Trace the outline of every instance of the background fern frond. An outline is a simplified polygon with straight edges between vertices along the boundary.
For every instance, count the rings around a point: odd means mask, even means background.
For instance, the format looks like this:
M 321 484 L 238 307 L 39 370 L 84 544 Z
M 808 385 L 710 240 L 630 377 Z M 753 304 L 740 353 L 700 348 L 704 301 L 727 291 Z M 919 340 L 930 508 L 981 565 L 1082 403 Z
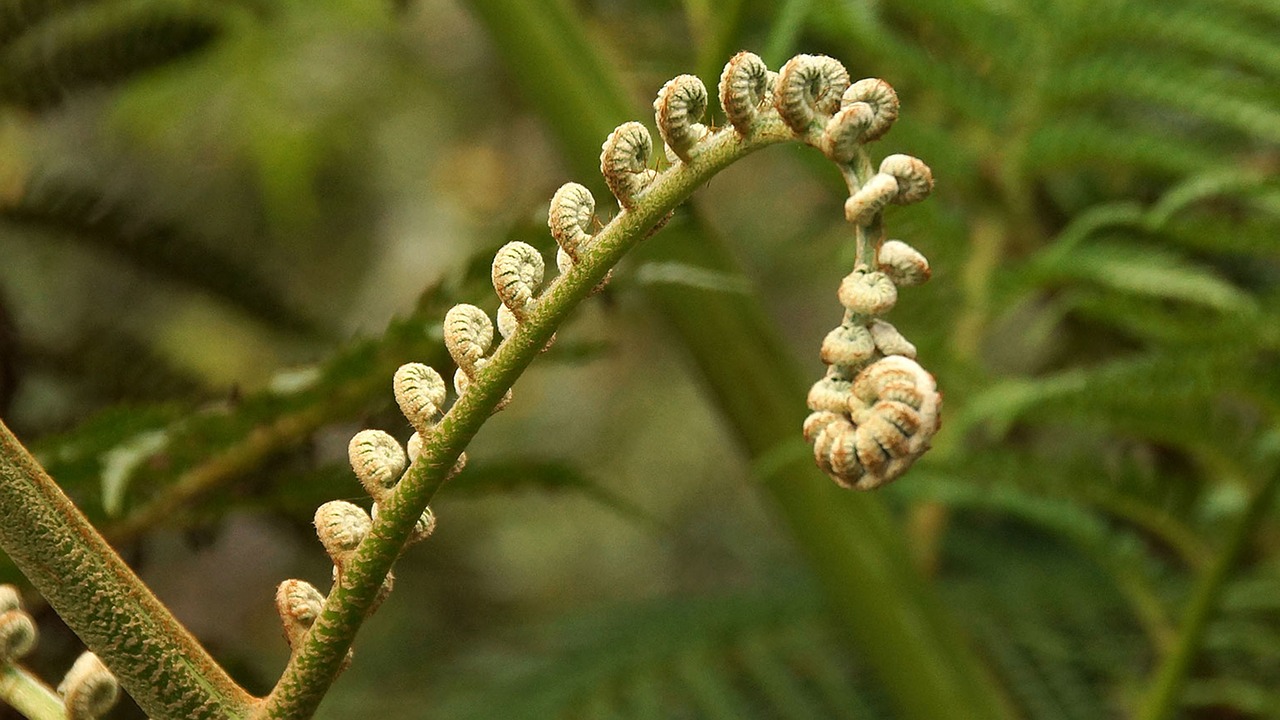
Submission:
M 0 48 L 0 103 L 38 110 L 56 106 L 75 90 L 111 84 L 200 50 L 213 42 L 236 16 L 233 5 L 218 3 L 200 3 L 183 0 L 123 0 L 91 3 L 52 16 L 35 25 Z
M 136 213 L 126 198 L 113 198 L 94 189 L 49 177 L 37 177 L 29 180 L 23 196 L 12 203 L 0 203 L 0 224 L 40 232 L 53 239 L 69 239 L 120 257 L 158 278 L 179 282 L 209 293 L 272 325 L 295 332 L 314 333 L 318 330 L 316 321 L 290 306 L 279 290 L 279 283 L 266 275 L 254 262 L 219 250 L 211 239 L 202 237 L 174 222 Z

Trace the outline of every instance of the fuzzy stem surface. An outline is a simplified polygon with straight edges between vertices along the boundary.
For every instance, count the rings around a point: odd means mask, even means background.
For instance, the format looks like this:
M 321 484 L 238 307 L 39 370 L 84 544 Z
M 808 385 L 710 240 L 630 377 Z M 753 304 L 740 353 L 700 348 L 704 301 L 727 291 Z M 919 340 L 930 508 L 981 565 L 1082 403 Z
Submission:
M 79 638 L 103 661 L 149 717 L 222 720 L 245 717 L 253 699 L 237 685 L 120 558 L 4 424 L 0 423 L 0 526 L 0 546 Z

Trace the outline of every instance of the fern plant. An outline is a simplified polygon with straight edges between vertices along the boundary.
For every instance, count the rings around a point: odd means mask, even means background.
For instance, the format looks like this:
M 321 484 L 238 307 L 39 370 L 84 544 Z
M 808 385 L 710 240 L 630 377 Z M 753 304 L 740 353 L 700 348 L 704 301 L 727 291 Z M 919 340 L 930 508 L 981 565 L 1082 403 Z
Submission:
M 920 255 L 906 247 L 901 262 L 881 257 L 880 212 L 886 203 L 922 200 L 933 184 L 927 167 L 911 157 L 893 156 L 875 173 L 861 144 L 879 138 L 897 116 L 896 96 L 882 80 L 851 84 L 843 67 L 826 57 L 799 56 L 775 75 L 755 56 L 742 52 L 725 68 L 720 97 L 733 125 L 716 133 L 697 122 L 708 101 L 700 80 L 685 75 L 667 84 L 654 107 L 673 166 L 663 174 L 647 168 L 652 145 L 645 127 L 635 122 L 618 127 L 606 143 L 600 166 L 623 211 L 595 235 L 590 233 L 594 200 L 582 186 L 566 185 L 552 202 L 551 227 L 560 245 L 561 278 L 541 295 L 543 259 L 531 246 L 512 242 L 497 252 L 492 277 L 503 306 L 496 324 L 506 339 L 490 357 L 493 322 L 474 305 L 456 305 L 445 318 L 445 343 L 459 368 L 454 383 L 460 398 L 436 426 L 446 400 L 442 377 L 427 365 L 407 364 L 396 373 L 396 397 L 420 438 L 409 446 L 413 464 L 398 483 L 404 463 L 398 444 L 381 432 L 360 433 L 352 442 L 352 465 L 375 499 L 376 520 L 344 500 L 324 504 L 316 515 L 316 527 L 335 564 L 335 586 L 326 599 L 301 580 L 283 583 L 276 599 L 295 655 L 275 691 L 261 702 L 251 701 L 181 629 L 67 502 L 10 434 L 7 471 L 16 512 L 30 520 L 6 529 L 10 555 L 117 672 L 146 711 L 163 716 L 309 716 L 340 668 L 352 635 L 389 579 L 389 567 L 412 532 L 424 537 L 434 523 L 424 506 L 455 465 L 462 447 L 490 413 L 505 403 L 504 390 L 551 338 L 551 330 L 604 276 L 611 264 L 708 176 L 756 148 L 795 137 L 818 147 L 843 167 L 852 193 L 845 214 L 858 230 L 858 263 L 840 295 L 848 310 L 845 329 L 834 332 L 823 353 L 834 370 L 810 397 L 817 414 L 809 431 L 820 465 L 849 485 L 866 476 L 869 488 L 900 475 L 926 448 L 936 426 L 937 398 L 931 377 L 910 359 L 915 351 L 892 327 L 875 318 L 891 307 L 895 281 L 917 281 L 928 269 Z M 57 584 L 58 577 L 89 577 L 90 595 Z M 141 638 L 129 637 L 127 627 L 144 627 Z
M 803 207 L 815 197 L 831 211 L 809 213 L 755 199 L 743 222 L 716 210 L 739 187 L 758 187 L 731 171 L 717 176 L 704 200 L 680 207 L 604 295 L 625 304 L 642 295 L 661 313 L 725 423 L 727 452 L 750 458 L 750 467 L 716 466 L 718 475 L 749 475 L 789 531 L 807 567 L 770 565 L 740 591 L 619 606 L 527 636 L 448 655 L 477 673 L 424 672 L 441 716 L 938 717 L 941 709 L 1036 717 L 1271 717 L 1274 565 L 1274 385 L 1271 376 L 1277 137 L 1275 8 L 1264 2 L 1161 3 L 1127 0 L 1101 7 L 1061 0 L 1025 4 L 800 2 L 596 8 L 589 19 L 559 1 L 465 3 L 493 44 L 503 72 L 561 148 L 560 156 L 594 197 L 604 197 L 595 143 L 637 112 L 626 71 L 653 83 L 692 68 L 707 82 L 737 47 L 760 47 L 773 67 L 799 48 L 817 49 L 893 81 L 910 117 L 879 142 L 887 156 L 905 149 L 929 158 L 940 179 L 936 199 L 899 215 L 903 234 L 929 251 L 941 280 L 902 294 L 895 319 L 946 392 L 947 421 L 908 479 L 873 495 L 847 494 L 814 476 L 812 449 L 798 440 L 806 388 L 821 368 L 800 369 L 792 348 L 817 346 L 838 320 L 837 341 L 871 332 L 871 318 L 809 317 L 819 300 L 787 319 L 787 340 L 772 317 L 801 304 L 775 288 L 790 273 L 813 286 L 814 265 L 867 260 L 835 219 L 850 190 L 816 154 L 759 158 L 811 192 L 761 193 Z M 127 390 L 162 402 L 143 409 L 120 407 L 34 444 L 39 458 L 114 542 L 129 543 L 164 521 L 206 525 L 246 498 L 296 519 L 354 492 L 349 470 L 332 454 L 317 462 L 312 447 L 362 426 L 404 428 L 389 406 L 388 377 L 410 357 L 451 374 L 439 322 L 457 302 L 489 308 L 490 250 L 457 282 L 432 286 L 413 312 L 304 373 L 280 373 L 270 386 L 221 397 L 112 328 L 74 349 L 40 353 L 72 374 L 88 348 L 145 360 L 165 381 Z M 43 169 L 31 123 L 82 113 L 113 84 L 145 88 L 118 105 L 159 137 L 183 82 L 226 76 L 232 52 L 258 57 L 279 37 L 321 28 L 288 3 L 220 4 L 216 8 L 108 1 L 17 5 L 3 42 L 22 49 L 66 31 L 70 49 L 117 47 L 126 12 L 164 15 L 110 75 L 60 58 L 42 75 L 39 56 L 15 50 L 6 99 L 25 108 L 4 130 L 8 167 L 37 167 L 17 191 L 2 171 L 4 229 L 73 237 L 152 276 L 173 277 L 280 331 L 312 339 L 333 332 L 289 300 L 277 278 L 204 237 L 211 226 L 143 212 L 125 189 Z M 441 496 L 549 487 L 593 495 L 637 518 L 631 494 L 559 459 L 503 460 L 484 450 Z M 323 176 L 323 154 L 291 143 L 290 126 L 265 113 L 252 143 L 266 209 L 294 221 L 316 211 L 297 179 Z M 893 428 L 839 434 L 827 415 L 810 426 L 824 464 L 851 484 L 883 477 L 870 450 L 891 448 Z M 402 38 L 434 23 L 438 9 L 398 4 L 395 18 L 344 6 L 344 24 Z M 599 354 L 562 330 L 546 361 Z M 492 105 L 468 126 L 527 129 Z M 528 212 L 514 212 L 507 241 L 535 238 Z M 539 393 L 531 386 L 494 425 L 507 421 Z M 528 336 L 525 351 L 546 347 L 546 326 Z M 187 59 L 157 73 L 135 73 L 174 56 Z M 450 64 L 440 52 L 412 44 L 412 53 Z M 391 707 L 392 698 L 364 698 L 359 708 Z M 351 675 L 371 661 L 364 638 Z M 673 57 L 634 67 L 620 57 Z M 781 227 L 805 246 L 776 244 Z M 645 30 L 685 25 L 689 37 Z M 321 147 L 340 148 L 353 136 L 337 134 Z M 423 518 L 404 507 L 397 528 Z M 330 669 L 345 662 L 336 647 L 325 656 Z M 380 575 L 371 572 L 362 593 L 380 589 Z M 100 37 L 81 29 L 106 17 Z M 24 89 L 53 76 L 52 90 Z M 448 529 L 454 508 L 436 507 Z

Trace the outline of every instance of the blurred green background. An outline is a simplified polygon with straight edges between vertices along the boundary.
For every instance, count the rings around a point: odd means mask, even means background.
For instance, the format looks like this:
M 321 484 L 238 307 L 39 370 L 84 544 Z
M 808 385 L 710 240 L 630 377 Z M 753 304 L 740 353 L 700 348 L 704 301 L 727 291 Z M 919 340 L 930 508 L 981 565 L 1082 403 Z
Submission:
M 613 205 L 592 167 L 612 125 L 649 116 L 652 96 L 670 76 L 693 71 L 713 88 L 725 59 L 746 48 L 776 68 L 796 52 L 831 54 L 857 77 L 882 77 L 898 89 L 903 116 L 872 156 L 906 151 L 932 165 L 938 186 L 928 202 L 887 212 L 887 229 L 931 258 L 932 282 L 904 292 L 892 317 L 945 392 L 944 421 L 933 451 L 897 485 L 851 502 L 849 519 L 868 541 L 815 549 L 804 503 L 788 501 L 807 383 L 821 377 L 820 340 L 841 318 L 834 291 L 853 261 L 839 173 L 809 147 L 774 147 L 721 172 L 574 317 L 470 448 L 471 466 L 433 502 L 440 530 L 398 562 L 396 592 L 357 637 L 355 662 L 320 708 L 321 718 L 920 718 L 882 669 L 900 655 L 891 634 L 871 643 L 856 628 L 862 608 L 911 607 L 956 633 L 1012 715 L 1031 718 L 1280 718 L 1280 527 L 1274 516 L 1280 401 L 1280 3 L 1270 0 L 665 1 L 652 3 L 491 0 L 0 0 L 0 414 L 179 615 L 253 692 L 267 692 L 288 657 L 271 601 L 277 582 L 295 576 L 326 588 L 330 567 L 308 524 L 319 502 L 361 494 L 345 463 L 346 440 L 363 426 L 410 434 L 391 402 L 390 375 L 399 363 L 422 360 L 451 371 L 437 326 L 453 301 L 497 302 L 485 285 L 493 249 L 514 238 L 551 251 L 546 205 L 557 186 L 572 179 L 593 187 L 604 219 Z M 832 572 L 844 557 L 926 582 L 881 596 Z M 36 668 L 55 683 L 77 650 L 46 610 Z

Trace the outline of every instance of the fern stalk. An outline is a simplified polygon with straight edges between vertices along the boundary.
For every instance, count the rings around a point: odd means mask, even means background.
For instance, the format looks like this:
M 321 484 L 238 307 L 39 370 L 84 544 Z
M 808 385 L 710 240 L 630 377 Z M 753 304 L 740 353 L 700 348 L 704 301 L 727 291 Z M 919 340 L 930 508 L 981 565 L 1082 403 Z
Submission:
M 14 664 L 6 664 L 0 671 L 0 700 L 20 713 L 29 720 L 64 720 L 65 716 L 62 700 L 49 687 L 21 666 Z
M 749 456 L 760 466 L 772 465 L 762 489 L 782 516 L 821 583 L 834 614 L 894 700 L 901 717 L 933 720 L 938 717 L 996 718 L 1010 715 L 1004 699 L 985 667 L 962 637 L 936 595 L 915 570 L 900 530 L 877 497 L 841 491 L 813 467 L 812 456 L 799 437 L 807 384 L 756 295 L 707 292 L 672 284 L 650 284 L 645 288 L 662 309 Z M 581 174 L 594 171 L 596 159 L 587 155 L 581 136 L 601 137 L 630 113 L 617 79 L 578 20 L 560 1 L 472 0 L 469 5 L 491 34 L 516 79 L 569 151 L 567 156 Z M 672 222 L 662 236 L 641 248 L 647 258 L 680 262 L 735 277 L 742 274 L 728 249 L 694 214 L 691 223 Z
M 104 661 L 141 708 L 151 717 L 221 720 L 244 717 L 253 699 L 232 680 L 121 559 L 5 426 L 0 422 L 0 517 L 0 546 L 77 635 Z
M 793 139 L 790 130 L 776 119 L 746 139 L 734 133 L 724 133 L 709 141 L 694 160 L 660 174 L 635 207 L 614 217 L 580 255 L 574 272 L 557 278 L 481 370 L 477 371 L 468 388 L 424 441 L 422 451 L 387 502 L 379 505 L 379 515 L 359 549 L 346 561 L 320 615 L 300 647 L 296 648 L 282 677 L 255 717 L 278 719 L 310 718 L 341 667 L 350 644 L 415 524 L 456 463 L 459 455 L 497 406 L 511 386 L 547 344 L 556 329 L 629 249 L 649 234 L 656 224 L 718 171 L 757 149 Z
M 1168 720 L 1176 716 L 1193 663 L 1203 643 L 1208 626 L 1218 608 L 1225 588 L 1256 530 L 1271 509 L 1280 483 L 1280 471 L 1272 471 L 1265 483 L 1255 494 L 1229 534 L 1224 545 L 1212 563 L 1199 577 L 1185 611 L 1175 644 L 1160 663 L 1137 715 L 1140 720 Z

